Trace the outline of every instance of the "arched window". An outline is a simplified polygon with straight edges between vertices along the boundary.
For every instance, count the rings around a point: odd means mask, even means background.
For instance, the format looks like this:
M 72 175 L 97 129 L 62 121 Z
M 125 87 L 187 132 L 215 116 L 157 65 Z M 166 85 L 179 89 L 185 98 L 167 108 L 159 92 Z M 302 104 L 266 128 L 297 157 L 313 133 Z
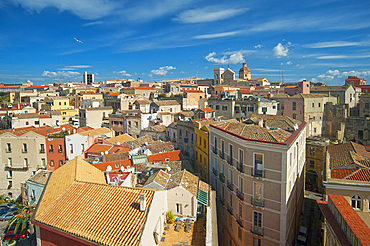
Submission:
M 362 207 L 362 200 L 361 196 L 357 195 L 355 195 L 351 197 L 351 204 L 354 209 L 360 209 L 361 211 Z

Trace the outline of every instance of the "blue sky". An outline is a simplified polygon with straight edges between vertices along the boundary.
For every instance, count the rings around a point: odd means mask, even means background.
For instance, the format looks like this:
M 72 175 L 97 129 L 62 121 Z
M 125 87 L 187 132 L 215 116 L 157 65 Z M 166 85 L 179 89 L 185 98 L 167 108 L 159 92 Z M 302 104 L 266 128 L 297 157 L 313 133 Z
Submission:
M 370 81 L 370 1 L 357 0 L 351 1 L 275 1 L 259 0 L 225 1 L 177 0 L 119 0 L 0 0 L 0 83 L 22 82 L 28 79 L 37 84 L 59 82 L 81 81 L 83 72 L 95 73 L 96 81 L 108 79 L 140 78 L 146 81 L 194 77 L 213 78 L 213 67 L 229 67 L 237 73 L 244 60 L 252 72 L 252 78 L 264 77 L 271 81 L 281 81 L 280 69 L 283 69 L 285 82 L 295 82 L 305 79 L 313 81 L 320 81 L 333 85 L 344 85 L 344 79 L 350 75 L 360 76 Z M 77 42 L 74 37 L 83 42 Z

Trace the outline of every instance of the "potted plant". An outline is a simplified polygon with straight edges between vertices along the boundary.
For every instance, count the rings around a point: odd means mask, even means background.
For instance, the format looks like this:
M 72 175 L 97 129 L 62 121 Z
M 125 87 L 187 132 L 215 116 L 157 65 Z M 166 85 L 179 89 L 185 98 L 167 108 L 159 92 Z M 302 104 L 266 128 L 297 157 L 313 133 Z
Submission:
M 174 214 L 173 216 L 172 211 L 169 211 L 166 213 L 167 223 L 172 224 L 174 223 L 175 219 Z

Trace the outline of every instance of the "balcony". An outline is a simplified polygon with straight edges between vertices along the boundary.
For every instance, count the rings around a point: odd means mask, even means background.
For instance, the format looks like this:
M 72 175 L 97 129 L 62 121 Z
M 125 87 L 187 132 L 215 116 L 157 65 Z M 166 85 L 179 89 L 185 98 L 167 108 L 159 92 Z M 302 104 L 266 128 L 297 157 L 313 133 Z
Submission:
M 255 235 L 263 236 L 264 234 L 263 228 L 259 226 L 253 225 L 252 224 L 251 233 L 257 234 Z
M 62 153 L 64 151 L 62 149 L 58 149 L 58 153 Z
M 22 149 L 22 153 L 28 153 L 27 149 Z
M 233 186 L 232 181 L 231 183 L 228 179 L 227 181 L 227 186 L 232 192 L 233 190 Z
M 231 214 L 229 215 L 233 215 L 233 210 L 231 206 L 229 205 L 227 205 L 227 211 Z
M 218 170 L 215 168 L 212 169 L 214 175 L 217 176 L 218 176 Z
M 212 147 L 212 152 L 215 154 L 217 154 L 217 146 L 213 146 L 215 147 Z
M 219 156 L 221 159 L 225 159 L 224 152 L 220 150 L 219 152 Z
M 244 173 L 244 170 L 243 163 L 238 162 L 237 165 L 237 170 L 241 172 L 242 173 Z
M 238 189 L 236 191 L 238 198 L 242 200 L 243 202 L 244 200 L 244 196 L 243 192 Z
M 37 165 L 37 170 L 40 169 L 46 169 L 46 166 L 44 165 Z
M 54 153 L 54 150 L 53 149 L 49 149 L 49 153 Z
M 221 182 L 225 183 L 225 177 L 223 173 L 219 173 L 219 178 L 221 181 Z
M 234 157 L 230 156 L 228 157 L 227 158 L 227 163 L 231 165 L 233 165 L 233 158 Z
M 261 170 L 253 168 L 251 168 L 251 174 L 253 177 L 257 177 L 264 178 L 265 176 L 265 170 Z
M 262 207 L 264 207 L 264 199 L 259 200 L 254 197 L 252 197 L 251 200 L 251 204 L 255 206 Z
M 236 221 L 239 225 L 239 226 L 243 228 L 243 222 L 241 217 L 238 217 L 236 220 Z
M 21 164 L 11 163 L 13 164 L 8 163 L 4 166 L 8 169 L 15 170 L 27 170 L 29 168 L 27 164 Z
M 45 153 L 45 149 L 41 149 L 40 148 L 39 153 Z
M 5 152 L 7 153 L 11 153 L 11 149 L 6 148 Z

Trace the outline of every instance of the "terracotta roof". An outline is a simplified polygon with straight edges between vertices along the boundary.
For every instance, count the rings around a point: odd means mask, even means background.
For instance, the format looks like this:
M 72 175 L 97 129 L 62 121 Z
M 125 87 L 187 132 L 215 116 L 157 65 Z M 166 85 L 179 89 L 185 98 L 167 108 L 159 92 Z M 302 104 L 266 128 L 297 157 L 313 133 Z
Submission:
M 254 94 L 252 92 L 246 89 L 239 89 L 239 92 L 242 94 Z
M 332 91 L 336 92 L 337 91 L 345 91 L 347 90 L 349 86 L 314 86 L 310 88 L 311 92 L 315 92 L 318 91 L 323 92 Z
M 170 176 L 167 172 L 160 170 L 159 171 L 149 177 L 145 184 L 145 186 L 149 185 L 149 184 L 154 182 L 158 184 L 164 188 L 165 188 L 169 180 Z
M 45 185 L 49 177 L 49 176 L 51 173 L 50 171 L 42 170 L 38 172 L 33 176 L 29 179 L 27 180 L 38 184 Z
M 147 143 L 148 144 L 152 144 L 158 141 L 153 140 L 150 136 L 146 135 L 144 136 L 143 136 L 132 141 L 132 144 L 134 148 L 137 148 L 142 146 L 142 145 Z
M 207 107 L 208 108 L 199 109 L 206 113 L 215 112 L 213 111 L 216 111 L 211 108 Z
M 137 103 L 145 105 L 150 104 L 153 102 L 150 100 L 142 99 L 138 99 L 140 100 L 136 100 Z
M 294 85 L 296 86 L 293 85 L 291 86 L 285 86 L 285 88 L 298 88 L 298 85 Z
M 156 101 L 152 102 L 159 106 L 163 106 L 176 105 L 181 105 L 175 100 L 161 100 L 160 101 Z
M 111 94 L 107 95 L 109 96 L 118 96 L 122 94 L 120 93 L 113 93 Z
M 171 151 L 175 150 L 173 143 L 169 142 L 159 142 L 151 144 L 145 147 L 148 149 L 149 149 L 152 154 L 156 154 L 158 153 Z
M 167 161 L 180 161 L 181 159 L 181 154 L 180 150 L 173 150 L 175 151 L 171 151 L 160 153 L 154 154 L 147 156 L 149 162 L 159 161 L 166 162 L 166 159 L 170 159 Z
M 366 169 L 360 169 L 345 178 L 347 180 L 366 181 L 370 181 L 370 170 Z
M 287 116 L 271 115 L 251 115 L 253 116 L 246 121 L 251 121 L 255 124 L 257 124 L 261 120 L 269 127 L 274 127 L 279 128 L 286 131 L 293 132 L 295 131 L 295 125 L 301 125 L 302 122 L 293 119 Z
M 197 196 L 199 178 L 196 176 L 192 174 L 185 169 L 175 174 L 171 175 L 170 179 L 167 184 L 166 189 L 171 189 L 178 186 L 182 186 L 183 188 L 187 190 L 195 196 Z
M 121 153 L 130 151 L 130 149 L 119 145 L 111 145 L 95 143 L 86 150 L 85 153 L 99 153 L 109 151 L 107 152 L 111 154 L 116 153 Z
M 111 130 L 107 128 L 101 127 L 103 128 L 99 128 L 92 130 L 81 132 L 78 134 L 85 136 L 90 136 L 88 135 L 93 136 L 98 135 L 106 133 L 111 132 Z
M 293 98 L 320 98 L 329 97 L 333 97 L 335 96 L 330 96 L 327 94 L 308 94 L 298 93 L 300 94 L 296 94 L 290 97 Z
M 102 171 L 106 171 L 108 166 L 111 166 L 112 168 L 112 170 L 120 170 L 121 167 L 123 167 L 125 168 L 129 166 L 132 166 L 131 161 L 132 160 L 127 159 L 124 159 L 120 160 L 110 161 L 98 163 L 93 163 L 92 165 Z M 119 167 L 116 167 L 117 166 Z
M 346 143 L 327 145 L 327 149 L 330 155 L 330 168 L 335 169 L 333 168 L 342 167 L 354 164 L 363 165 L 370 167 L 369 160 L 365 160 L 367 159 L 365 158 L 370 159 L 370 153 L 366 151 L 366 148 L 362 145 L 357 144 L 353 142 L 346 142 Z M 363 158 L 360 158 L 356 155 L 351 154 L 351 152 L 363 156 Z
M 156 90 L 154 88 L 150 87 L 134 87 L 135 90 Z
M 127 134 L 124 134 L 114 137 L 106 139 L 109 143 L 115 144 L 120 143 L 120 144 L 123 143 L 131 141 L 135 140 L 134 139 L 134 138 Z
M 333 169 L 331 173 L 331 177 L 337 179 L 342 179 L 346 177 L 354 172 L 358 170 L 359 169 Z
M 351 245 L 343 231 L 338 223 L 336 219 L 330 210 L 328 204 L 328 202 L 324 201 L 317 200 L 318 205 L 327 222 L 333 230 L 336 237 L 342 246 L 351 246 Z
M 26 113 L 22 114 L 18 114 L 14 117 L 17 117 L 19 119 L 23 119 L 38 118 L 50 118 L 49 116 L 45 115 L 41 115 L 37 113 Z
M 153 197 L 154 191 L 149 189 L 133 188 L 119 186 L 107 185 L 105 180 L 104 173 L 95 168 L 88 163 L 80 159 L 74 159 L 55 171 L 50 178 L 35 214 L 33 221 L 36 225 L 54 228 L 63 233 L 63 232 L 95 244 L 104 245 L 138 245 L 142 234 L 143 227 L 145 223 L 150 205 Z M 139 212 L 139 193 L 145 193 L 147 206 L 145 212 Z

